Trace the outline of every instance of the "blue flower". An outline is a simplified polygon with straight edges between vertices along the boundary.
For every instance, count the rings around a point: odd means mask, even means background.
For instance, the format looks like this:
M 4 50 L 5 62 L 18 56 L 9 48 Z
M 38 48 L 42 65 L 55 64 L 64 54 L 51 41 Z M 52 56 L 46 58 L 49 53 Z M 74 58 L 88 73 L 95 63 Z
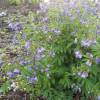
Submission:
M 45 33 L 47 33 L 49 31 L 48 26 L 44 25 L 45 26 L 41 27 L 42 31 Z
M 82 55 L 80 51 L 76 51 L 75 53 L 75 57 L 81 59 L 82 57 Z
M 41 54 L 46 50 L 42 47 L 41 47 L 37 49 L 37 53 L 40 54 Z
M 48 17 L 46 17 L 42 19 L 42 21 L 47 23 L 48 21 Z
M 100 34 L 100 25 L 97 25 L 96 30 L 97 28 L 96 33 L 96 34 Z
M 14 23 L 9 23 L 8 28 L 10 31 L 21 31 L 22 29 L 22 25 L 18 22 Z
M 31 77 L 28 79 L 29 83 L 34 84 L 38 81 L 37 77 Z
M 77 0 L 74 0 L 70 2 L 69 5 L 70 8 L 75 8 L 77 3 Z
M 54 32 L 56 34 L 60 34 L 62 32 L 58 29 L 56 28 L 51 31 Z
M 26 42 L 25 45 L 25 49 L 29 50 L 27 49 L 29 49 L 31 45 L 31 41 L 30 40 Z
M 49 68 L 46 68 L 45 71 L 47 74 L 49 70 Z
M 96 34 L 100 34 L 100 30 L 98 30 L 97 29 Z
M 83 24 L 87 24 L 89 22 L 85 19 L 80 19 L 80 23 Z
M 100 25 L 97 25 L 97 29 L 100 29 Z
M 45 57 L 44 53 L 45 49 L 43 47 L 39 47 L 38 49 L 37 47 L 35 58 L 36 60 L 40 60 Z
M 96 64 L 100 64 L 100 58 L 98 57 L 96 57 Z
M 18 62 L 22 65 L 26 65 L 28 63 L 26 61 L 22 60 L 21 60 Z
M 7 75 L 9 78 L 14 78 L 15 76 L 15 74 L 13 72 L 9 71 L 8 70 Z
M 68 0 L 64 0 L 64 2 L 68 2 Z
M 98 100 L 100 100 L 100 96 L 98 96 Z
M 95 44 L 96 42 L 96 40 L 82 40 L 81 43 L 82 48 L 83 47 L 88 47 L 86 48 L 90 47 L 90 46 Z
M 15 25 L 15 31 L 18 31 L 22 30 L 22 25 L 18 22 L 16 22 Z
M 13 73 L 16 75 L 16 74 L 20 74 L 20 70 L 18 69 L 14 69 Z
M 87 78 L 88 76 L 88 72 L 78 72 L 78 75 L 83 78 Z

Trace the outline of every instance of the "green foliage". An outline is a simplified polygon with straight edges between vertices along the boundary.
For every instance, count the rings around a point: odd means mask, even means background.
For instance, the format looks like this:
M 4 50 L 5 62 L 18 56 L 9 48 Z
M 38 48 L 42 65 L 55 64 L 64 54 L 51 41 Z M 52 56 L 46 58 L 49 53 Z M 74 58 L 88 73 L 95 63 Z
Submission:
M 21 0 L 9 0 L 9 3 L 12 5 L 18 5 L 22 3 L 27 3 L 32 3 L 35 4 L 40 2 L 40 0 L 31 0 L 32 1 L 30 2 L 30 0 L 24 0 L 25 1 Z
M 12 5 L 17 5 L 21 4 L 21 0 L 9 0 L 9 3 Z

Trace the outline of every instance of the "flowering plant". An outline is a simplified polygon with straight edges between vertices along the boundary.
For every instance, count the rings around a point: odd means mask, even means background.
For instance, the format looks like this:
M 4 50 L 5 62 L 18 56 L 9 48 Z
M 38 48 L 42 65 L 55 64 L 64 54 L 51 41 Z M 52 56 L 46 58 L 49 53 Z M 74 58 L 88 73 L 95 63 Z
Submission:
M 98 36 L 99 34 L 99 26 L 96 27 L 99 15 L 94 5 L 89 6 L 88 2 L 82 2 L 82 4 L 77 4 L 75 0 L 74 2 L 70 2 L 68 8 L 64 8 L 60 13 L 58 9 L 49 9 L 48 7 L 41 5 L 40 10 L 35 13 L 29 11 L 29 15 L 27 17 L 21 15 L 18 17 L 14 15 L 10 16 L 7 21 L 9 21 L 7 27 L 4 31 L 9 33 L 13 33 L 11 40 L 11 45 L 10 43 L 8 47 L 4 48 L 1 59 L 0 58 L 1 76 L 2 84 L 0 90 L 1 95 L 8 93 L 10 91 L 24 91 L 30 94 L 31 97 L 30 100 L 36 99 L 42 96 L 44 100 L 72 100 L 73 98 L 77 99 L 87 100 L 92 98 L 96 98 L 100 96 L 99 91 L 100 93 L 100 88 L 99 83 L 100 80 L 98 75 L 100 74 L 99 70 L 100 60 L 100 48 L 99 44 L 100 40 Z

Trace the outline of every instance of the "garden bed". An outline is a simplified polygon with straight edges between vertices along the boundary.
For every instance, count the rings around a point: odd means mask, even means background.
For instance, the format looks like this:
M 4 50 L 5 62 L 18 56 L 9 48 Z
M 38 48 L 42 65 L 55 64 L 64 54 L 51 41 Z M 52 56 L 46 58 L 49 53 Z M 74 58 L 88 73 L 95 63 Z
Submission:
M 99 38 L 100 28 L 99 13 L 96 6 L 87 1 L 84 5 L 84 1 L 79 7 L 79 3 L 77 4 L 75 0 L 74 2 L 69 3 L 66 9 L 65 8 L 61 10 L 53 8 L 48 7 L 43 5 L 42 4 L 40 8 L 37 4 L 36 6 L 30 5 L 10 6 L 7 10 L 2 10 L 0 16 L 0 96 L 0 100 L 93 100 L 100 99 L 100 85 L 99 87 L 100 81 L 99 75 L 100 73 L 99 69 L 100 65 L 100 36 Z

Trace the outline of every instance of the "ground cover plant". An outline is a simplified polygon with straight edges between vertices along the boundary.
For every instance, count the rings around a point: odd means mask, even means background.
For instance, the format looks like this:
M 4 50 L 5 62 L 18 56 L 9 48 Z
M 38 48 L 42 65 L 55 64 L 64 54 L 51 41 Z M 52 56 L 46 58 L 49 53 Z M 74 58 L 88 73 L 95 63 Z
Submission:
M 61 10 L 50 8 L 44 5 L 40 5 L 40 9 L 36 12 L 29 11 L 27 16 L 23 15 L 19 11 L 15 14 L 6 14 L 6 12 L 2 12 L 0 16 L 2 19 L 2 24 L 0 27 L 0 33 L 5 34 L 3 33 L 9 34 L 7 38 L 10 38 L 10 42 L 6 45 L 0 49 L 0 93 L 1 99 L 5 98 L 9 100 L 39 100 L 100 100 L 100 80 L 99 76 L 100 72 L 100 35 L 100 20 L 99 5 L 93 2 L 88 1 L 84 1 L 78 2 L 75 0 L 69 3 L 67 1 L 63 1 L 68 5 Z

